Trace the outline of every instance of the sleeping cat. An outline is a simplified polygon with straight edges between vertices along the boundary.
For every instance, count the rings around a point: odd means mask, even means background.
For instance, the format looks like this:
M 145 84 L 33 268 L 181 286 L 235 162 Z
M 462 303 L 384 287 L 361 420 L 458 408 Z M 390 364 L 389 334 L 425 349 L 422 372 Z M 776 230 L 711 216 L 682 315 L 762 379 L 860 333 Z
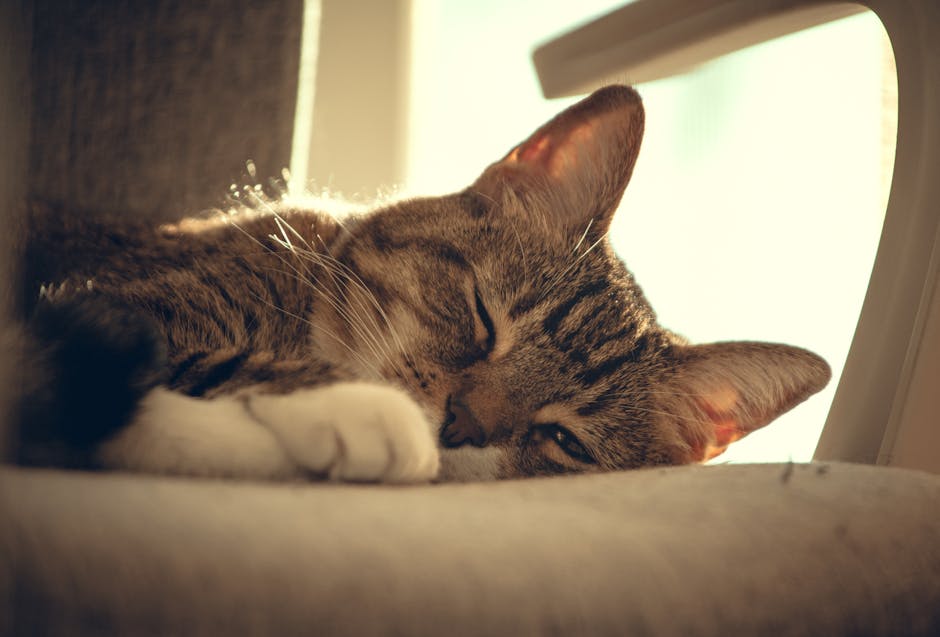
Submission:
M 561 113 L 491 166 L 468 189 L 449 196 L 400 202 L 343 221 L 282 202 L 255 210 L 158 226 L 130 220 L 91 220 L 36 207 L 24 266 L 28 290 L 41 292 L 28 311 L 22 356 L 26 379 L 19 412 L 19 462 L 204 476 L 397 482 L 504 478 L 705 461 L 822 388 L 831 376 L 826 362 L 808 351 L 784 345 L 743 342 L 692 345 L 660 325 L 642 292 L 605 238 L 637 157 L 645 121 L 641 101 L 632 88 L 611 85 Z

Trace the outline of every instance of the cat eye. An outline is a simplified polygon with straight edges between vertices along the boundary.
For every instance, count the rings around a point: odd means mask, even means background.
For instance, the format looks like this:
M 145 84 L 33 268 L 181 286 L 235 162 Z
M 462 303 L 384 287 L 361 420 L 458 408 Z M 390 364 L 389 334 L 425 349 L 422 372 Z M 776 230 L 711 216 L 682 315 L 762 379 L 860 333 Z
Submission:
M 492 350 L 495 344 L 496 337 L 494 324 L 482 300 L 478 291 L 474 290 L 475 307 L 476 313 L 486 333 L 485 340 L 483 343 L 485 350 L 488 354 Z
M 571 458 L 581 463 L 590 464 L 595 464 L 596 461 L 574 434 L 564 427 L 557 424 L 550 424 L 546 425 L 539 425 L 536 429 L 544 439 L 550 440 L 562 451 Z

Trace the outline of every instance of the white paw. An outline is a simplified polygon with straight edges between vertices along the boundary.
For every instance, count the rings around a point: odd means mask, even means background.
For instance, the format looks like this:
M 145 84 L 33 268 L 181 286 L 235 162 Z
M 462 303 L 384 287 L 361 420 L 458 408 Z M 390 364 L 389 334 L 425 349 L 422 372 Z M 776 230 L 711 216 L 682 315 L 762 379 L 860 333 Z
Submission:
M 284 395 L 251 395 L 247 401 L 254 417 L 271 428 L 293 460 L 312 472 L 328 475 L 331 479 L 350 481 L 413 482 L 427 481 L 436 477 L 439 467 L 439 453 L 433 428 L 416 402 L 403 391 L 390 386 L 359 382 L 347 382 L 323 387 L 297 391 Z

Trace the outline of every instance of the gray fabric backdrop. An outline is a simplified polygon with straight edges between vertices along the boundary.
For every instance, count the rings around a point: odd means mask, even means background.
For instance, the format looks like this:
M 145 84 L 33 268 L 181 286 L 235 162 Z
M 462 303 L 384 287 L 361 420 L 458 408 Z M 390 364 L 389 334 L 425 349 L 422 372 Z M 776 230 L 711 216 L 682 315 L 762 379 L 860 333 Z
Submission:
M 226 194 L 230 183 L 244 174 L 244 161 L 254 159 L 261 179 L 277 175 L 289 163 L 299 58 L 302 0 L 210 0 L 202 3 L 183 0 L 36 0 L 33 7 L 31 73 L 33 87 L 29 189 L 34 194 L 95 211 L 171 217 L 215 204 Z
M 303 8 L 303 0 L 210 0 L 202 3 L 177 0 L 0 0 L 0 329 L 0 350 L 10 335 L 4 328 L 11 297 L 12 267 L 23 199 L 28 195 L 66 204 L 77 214 L 113 213 L 169 219 L 224 203 L 231 182 L 248 180 L 244 162 L 254 160 L 263 185 L 289 164 L 296 95 Z M 6 368 L 10 356 L 0 356 L 0 433 L 5 432 L 5 391 L 16 384 L 18 370 Z M 0 435 L 0 457 L 5 446 L 6 435 Z

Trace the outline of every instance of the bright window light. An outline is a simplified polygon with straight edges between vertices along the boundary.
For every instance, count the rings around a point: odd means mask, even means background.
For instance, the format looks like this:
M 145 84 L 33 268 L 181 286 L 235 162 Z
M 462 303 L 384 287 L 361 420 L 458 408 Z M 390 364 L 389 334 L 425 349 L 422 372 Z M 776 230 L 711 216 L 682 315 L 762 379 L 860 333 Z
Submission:
M 639 86 L 647 111 L 647 133 L 635 172 L 611 232 L 612 241 L 645 291 L 664 325 L 698 342 L 745 339 L 784 342 L 806 347 L 827 358 L 835 377 L 828 388 L 765 429 L 742 440 L 715 461 L 806 461 L 812 457 L 847 354 L 867 286 L 884 216 L 895 142 L 896 80 L 886 34 L 874 13 L 864 13 L 731 54 L 684 75 Z M 414 0 L 413 69 L 407 190 L 424 195 L 464 188 L 487 165 L 574 99 L 543 100 L 530 60 L 533 47 L 560 32 L 623 4 L 608 0 L 523 2 Z

